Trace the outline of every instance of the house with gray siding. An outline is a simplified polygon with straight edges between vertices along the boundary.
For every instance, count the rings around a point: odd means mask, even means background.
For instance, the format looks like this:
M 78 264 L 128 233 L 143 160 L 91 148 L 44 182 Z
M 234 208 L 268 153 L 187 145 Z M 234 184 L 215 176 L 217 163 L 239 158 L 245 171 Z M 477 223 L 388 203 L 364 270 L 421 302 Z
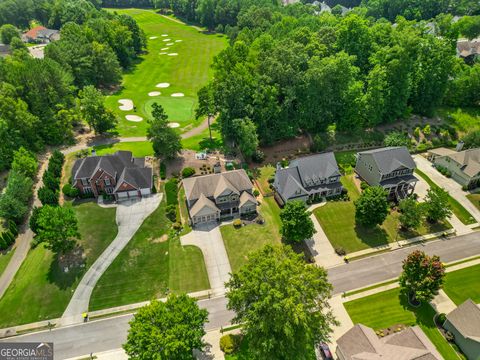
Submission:
M 468 360 L 480 360 L 480 309 L 478 305 L 470 299 L 468 299 L 447 315 L 446 320 L 443 326 L 445 329 L 453 334 L 455 342 L 466 356 Z
M 370 186 L 380 186 L 384 188 L 390 200 L 401 200 L 413 194 L 418 179 L 413 175 L 416 165 L 406 147 L 388 147 L 378 149 L 360 152 L 357 155 L 357 159 L 355 169 L 357 175 Z
M 357 324 L 337 340 L 337 346 L 336 353 L 339 360 L 377 360 L 381 359 L 390 360 L 442 360 L 443 358 L 436 348 L 428 338 L 418 326 L 409 327 L 400 332 L 379 338 L 376 334 L 374 330 L 361 324 Z
M 289 166 L 286 168 L 277 167 L 273 184 L 277 201 L 282 205 L 289 201 L 298 200 L 304 201 L 325 198 L 341 194 L 343 189 L 340 180 L 341 175 L 334 155 L 331 151 L 327 153 L 317 154 L 296 159 L 290 162 Z
M 435 156 L 432 160 L 436 167 L 440 166 L 446 169 L 451 173 L 451 178 L 466 188 L 471 189 L 478 187 L 480 184 L 480 148 L 475 148 L 462 151 L 456 151 L 448 149 L 444 149 L 442 154 Z M 439 152 L 440 148 L 436 150 Z
M 253 195 L 253 185 L 244 169 L 240 169 L 227 172 L 187 178 L 183 180 L 183 186 L 185 190 L 186 200 L 188 210 L 191 222 L 194 225 L 222 220 L 228 218 L 235 218 L 245 215 L 255 213 L 258 203 L 256 199 Z

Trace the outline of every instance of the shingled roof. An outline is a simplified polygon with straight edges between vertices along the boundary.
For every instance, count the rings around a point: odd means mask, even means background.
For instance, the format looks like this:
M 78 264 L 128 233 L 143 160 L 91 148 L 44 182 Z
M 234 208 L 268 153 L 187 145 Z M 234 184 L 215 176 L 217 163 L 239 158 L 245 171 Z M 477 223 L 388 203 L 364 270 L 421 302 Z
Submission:
M 480 173 L 480 148 L 475 149 L 470 149 L 458 152 L 450 153 L 447 157 L 458 163 L 461 167 L 461 169 L 467 176 L 473 177 Z
M 388 174 L 400 168 L 404 167 L 410 169 L 415 169 L 416 165 L 411 156 L 407 148 L 403 146 L 401 147 L 388 147 L 377 149 L 360 152 L 357 154 L 360 156 L 367 155 L 371 155 L 378 168 L 382 174 Z
M 466 338 L 469 338 L 475 341 L 480 342 L 480 309 L 478 305 L 470 299 L 468 299 L 454 310 L 447 315 L 447 319 L 457 330 L 460 334 Z

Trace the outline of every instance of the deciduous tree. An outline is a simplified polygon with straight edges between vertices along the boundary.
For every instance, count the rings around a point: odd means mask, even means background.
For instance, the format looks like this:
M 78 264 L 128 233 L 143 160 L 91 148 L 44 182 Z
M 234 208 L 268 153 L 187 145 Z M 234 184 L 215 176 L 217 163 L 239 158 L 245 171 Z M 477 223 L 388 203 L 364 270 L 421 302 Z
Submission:
M 181 138 L 175 131 L 175 130 L 168 125 L 168 117 L 161 105 L 155 103 L 153 104 L 152 119 L 148 119 L 147 137 L 151 142 L 156 156 L 166 159 L 174 159 L 182 149 Z
M 79 93 L 81 112 L 86 121 L 93 130 L 98 134 L 103 134 L 115 128 L 118 120 L 113 112 L 105 107 L 103 94 L 93 86 L 90 85 L 83 88 Z
M 427 220 L 432 223 L 433 223 L 445 220 L 450 217 L 452 213 L 451 208 L 449 201 L 449 196 L 448 192 L 443 189 L 439 187 L 433 187 L 427 191 L 427 195 L 425 201 L 423 205 Z
M 280 213 L 281 225 L 281 233 L 286 242 L 297 243 L 310 238 L 316 233 L 313 222 L 310 218 L 310 212 L 306 208 L 305 204 L 301 201 L 289 201 L 285 206 Z
M 412 197 L 409 197 L 400 201 L 399 206 L 400 214 L 399 219 L 401 227 L 405 229 L 415 229 L 419 227 L 422 222 L 423 214 L 423 209 L 421 205 L 417 201 L 417 200 Z
M 389 208 L 385 190 L 381 187 L 377 186 L 372 186 L 366 188 L 362 193 L 359 199 L 355 200 L 355 207 L 356 209 L 355 216 L 357 223 L 367 226 L 374 226 L 382 224 L 386 218 L 389 212 Z

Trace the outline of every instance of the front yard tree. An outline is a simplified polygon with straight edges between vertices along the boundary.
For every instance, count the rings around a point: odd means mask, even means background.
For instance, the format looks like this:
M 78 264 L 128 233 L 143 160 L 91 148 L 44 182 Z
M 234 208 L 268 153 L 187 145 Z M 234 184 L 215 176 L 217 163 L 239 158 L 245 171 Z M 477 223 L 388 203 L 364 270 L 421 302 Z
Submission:
M 378 186 L 373 186 L 365 189 L 359 199 L 355 201 L 356 213 L 355 211 L 356 222 L 365 226 L 374 226 L 382 224 L 385 220 L 389 212 L 389 208 L 388 203 L 384 189 Z
M 96 134 L 102 134 L 114 129 L 118 121 L 118 119 L 112 111 L 106 108 L 104 103 L 105 99 L 101 92 L 91 85 L 84 87 L 79 93 L 81 114 L 89 125 L 94 130 Z
M 47 248 L 53 251 L 53 252 L 63 254 L 71 250 L 75 247 L 77 239 L 81 238 L 78 229 L 78 222 L 73 209 L 65 207 L 47 205 L 42 207 L 36 221 L 37 229 L 37 233 L 36 237 L 39 242 L 44 242 Z
M 428 190 L 427 193 L 426 200 L 424 204 L 424 208 L 427 220 L 432 223 L 442 221 L 452 216 L 451 206 L 449 203 L 449 197 L 448 192 L 443 189 L 438 187 L 433 188 Z
M 399 219 L 401 227 L 408 230 L 411 229 L 415 229 L 419 227 L 422 221 L 422 217 L 423 213 L 421 205 L 417 201 L 417 200 L 412 197 L 409 197 L 400 201 L 399 206 L 400 214 Z
M 245 157 L 251 158 L 257 149 L 259 145 L 259 143 L 256 126 L 250 119 L 247 118 L 243 119 L 237 119 L 233 121 L 235 128 L 236 137 L 238 144 L 239 148 Z
M 181 150 L 182 149 L 181 138 L 175 131 L 173 128 L 169 127 L 168 117 L 161 105 L 154 103 L 152 107 L 153 107 L 152 115 L 153 119 L 148 120 L 147 138 L 151 141 L 156 156 L 166 159 L 174 159 Z
M 427 256 L 424 252 L 417 250 L 410 254 L 403 262 L 403 271 L 400 277 L 400 285 L 402 290 L 411 300 L 421 302 L 427 302 L 432 300 L 442 286 L 445 273 L 445 268 L 438 256 Z
M 309 359 L 314 345 L 328 341 L 332 330 L 332 326 L 337 324 L 329 305 L 328 300 L 331 296 L 332 287 L 327 278 L 327 273 L 323 268 L 306 264 L 301 255 L 297 254 L 288 246 L 267 246 L 262 249 L 249 255 L 249 260 L 240 270 L 232 274 L 230 281 L 226 283 L 228 304 L 227 308 L 236 312 L 233 322 L 242 325 L 242 331 L 248 344 L 249 359 Z
M 297 243 L 307 239 L 311 238 L 316 231 L 313 223 L 310 217 L 311 213 L 306 210 L 305 204 L 301 201 L 291 201 L 286 204 L 280 214 L 281 222 L 281 234 L 286 241 L 292 243 Z
M 123 346 L 130 359 L 156 359 L 160 360 L 181 359 L 193 359 L 193 349 L 202 349 L 204 345 L 202 338 L 205 334 L 204 325 L 208 317 L 208 312 L 204 309 L 200 309 L 195 300 L 184 294 L 180 295 L 170 294 L 165 303 L 154 300 L 148 305 L 141 308 L 130 322 L 130 328 L 128 334 L 127 341 Z

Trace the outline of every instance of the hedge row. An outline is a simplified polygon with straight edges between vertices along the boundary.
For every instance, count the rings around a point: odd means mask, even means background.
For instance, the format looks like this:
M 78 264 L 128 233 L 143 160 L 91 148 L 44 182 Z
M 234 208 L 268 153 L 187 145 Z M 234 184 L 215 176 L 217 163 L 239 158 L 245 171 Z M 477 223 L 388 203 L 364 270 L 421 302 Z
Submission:
M 59 150 L 55 150 L 49 160 L 48 167 L 43 176 L 43 185 L 38 191 L 38 197 L 42 204 L 43 205 L 48 205 L 57 206 L 59 203 L 59 198 L 60 182 L 64 160 L 64 156 Z

